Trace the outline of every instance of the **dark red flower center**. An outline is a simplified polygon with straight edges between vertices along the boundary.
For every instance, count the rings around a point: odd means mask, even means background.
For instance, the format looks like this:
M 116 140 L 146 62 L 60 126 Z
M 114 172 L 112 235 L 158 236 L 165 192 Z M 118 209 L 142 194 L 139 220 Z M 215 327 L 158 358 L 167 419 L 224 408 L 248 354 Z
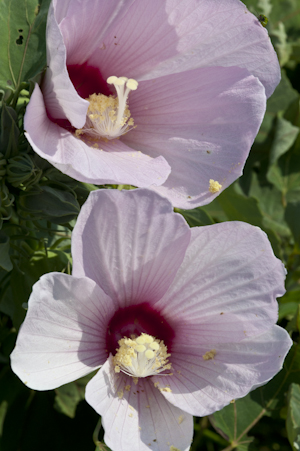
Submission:
M 67 68 L 70 78 L 77 92 L 81 97 L 85 99 L 94 93 L 99 94 L 103 94 L 108 96 L 114 93 L 104 79 L 99 69 L 95 67 L 89 66 L 85 63 L 81 65 L 68 65 Z
M 172 327 L 168 321 L 158 312 L 153 309 L 149 304 L 144 303 L 142 304 L 136 305 L 119 309 L 113 316 L 108 325 L 106 340 L 108 353 L 115 355 L 116 351 L 119 346 L 118 341 L 125 337 L 129 338 L 133 335 L 137 337 L 142 333 L 148 334 L 160 340 L 163 340 L 168 349 L 168 352 L 171 352 L 172 342 L 175 335 Z

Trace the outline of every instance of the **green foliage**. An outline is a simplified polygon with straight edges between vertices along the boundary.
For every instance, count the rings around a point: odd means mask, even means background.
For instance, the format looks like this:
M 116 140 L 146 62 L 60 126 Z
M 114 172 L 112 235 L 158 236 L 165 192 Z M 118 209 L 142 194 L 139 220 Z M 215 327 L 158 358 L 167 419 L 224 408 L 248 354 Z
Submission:
M 300 374 L 300 345 L 294 345 L 285 361 L 284 369 L 265 386 L 257 389 L 241 399 L 234 402 L 220 411 L 215 413 L 211 418 L 212 423 L 217 430 L 229 441 L 230 445 L 227 451 L 237 448 L 238 450 L 247 449 L 251 449 L 249 446 L 253 439 L 248 437 L 248 433 L 257 422 L 265 415 L 275 418 L 280 417 L 281 408 L 285 405 L 285 395 L 289 388 L 289 386 L 299 380 Z
M 0 88 L 4 89 L 16 89 L 20 85 L 22 81 L 28 81 L 44 69 L 46 63 L 45 54 L 45 30 L 47 11 L 50 1 L 43 1 L 40 6 L 38 0 L 24 0 L 20 6 L 20 1 L 16 0 L 2 0 L 0 3 L 0 57 L 1 61 L 0 70 Z
M 50 186 L 45 185 L 34 188 L 20 194 L 19 201 L 19 205 L 20 209 L 25 216 L 26 212 L 29 216 L 35 219 L 46 219 L 56 224 L 62 224 L 67 223 L 76 218 L 80 210 L 80 206 L 73 194 Z
M 7 271 L 11 271 L 13 267 L 9 254 L 10 247 L 9 238 L 9 237 L 2 232 L 0 230 L 0 267 Z
M 288 410 L 286 424 L 287 422 L 287 427 L 288 437 L 291 445 L 294 451 L 298 451 L 300 447 L 300 385 L 293 382 L 290 386 L 288 397 Z
M 54 407 L 60 412 L 71 418 L 75 418 L 76 409 L 79 402 L 84 399 L 85 387 L 88 382 L 94 374 L 90 374 L 74 382 L 67 384 L 56 389 L 55 392 L 56 393 Z

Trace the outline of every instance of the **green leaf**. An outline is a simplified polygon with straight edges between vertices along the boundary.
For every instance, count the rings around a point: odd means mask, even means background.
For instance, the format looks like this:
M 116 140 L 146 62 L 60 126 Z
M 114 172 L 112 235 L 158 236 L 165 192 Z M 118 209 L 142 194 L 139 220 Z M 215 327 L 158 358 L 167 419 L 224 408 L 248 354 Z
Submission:
M 289 226 L 292 232 L 296 244 L 300 249 L 300 225 L 299 227 L 300 221 L 300 201 L 298 202 L 294 202 L 288 203 L 286 208 L 285 215 L 285 219 Z
M 7 88 L 16 89 L 22 81 L 27 81 L 42 71 L 46 63 L 45 40 L 45 31 L 47 12 L 50 0 L 42 1 L 39 8 L 39 0 L 25 0 L 21 2 L 18 0 L 1 0 L 0 5 L 0 57 L 1 61 L 0 70 L 0 88 L 6 89 Z
M 77 404 L 84 398 L 84 391 L 82 392 L 79 391 L 74 383 L 70 383 L 55 390 L 56 394 L 55 402 L 54 407 L 60 412 L 73 419 L 75 416 Z
M 245 397 L 237 400 L 214 414 L 210 418 L 213 425 L 219 433 L 227 438 L 231 445 L 226 451 L 230 451 L 245 441 L 249 441 L 248 433 L 257 422 L 265 415 L 271 416 L 277 419 L 281 409 L 285 404 L 285 395 L 291 383 L 299 381 L 300 373 L 300 347 L 298 343 L 292 347 L 285 361 L 284 368 L 266 385 L 257 389 L 249 394 Z
M 200 226 L 204 226 L 214 224 L 214 220 L 211 217 L 204 209 L 199 207 L 191 210 L 187 210 L 175 209 L 175 211 L 176 211 L 183 215 L 190 227 Z
M 286 423 L 287 427 L 288 438 L 292 447 L 294 451 L 298 451 L 300 448 L 300 385 L 292 383 L 289 390 L 288 399 L 288 410 Z
M 11 271 L 13 267 L 9 254 L 10 245 L 9 238 L 4 232 L 0 231 L 0 267 L 7 271 Z
M 80 210 L 80 206 L 76 199 L 72 193 L 45 185 L 47 186 L 43 186 L 35 187 L 21 194 L 19 198 L 19 207 L 25 212 L 36 219 L 45 219 L 56 224 L 62 224 L 67 223 L 76 218 Z
M 3 104 L 1 109 L 0 136 L 0 151 L 6 159 L 18 154 L 18 140 L 20 132 L 17 123 L 17 114 L 14 109 Z
M 267 174 L 267 179 L 273 184 L 281 191 L 283 198 L 284 203 L 296 201 L 300 200 L 300 156 L 297 149 L 291 149 L 281 157 L 277 162 L 277 163 L 271 166 Z
M 283 69 L 281 80 L 279 84 L 276 88 L 272 96 L 268 99 L 267 104 L 267 109 L 261 126 L 258 134 L 256 138 L 255 143 L 263 143 L 266 139 L 272 128 L 274 118 L 278 115 L 279 112 L 283 112 L 297 99 L 299 99 L 299 94 L 293 88 L 290 81 L 286 75 L 285 71 Z
M 253 197 L 258 201 L 258 206 L 263 216 L 263 225 L 264 229 L 270 229 L 281 236 L 290 237 L 291 233 L 287 223 L 284 218 L 285 211 L 282 202 L 282 196 L 279 190 L 276 189 L 276 187 L 268 185 L 266 186 L 261 186 L 259 183 L 258 178 L 255 172 L 253 172 L 249 193 L 249 197 Z
M 24 307 L 28 301 L 32 288 L 33 284 L 37 282 L 42 275 L 49 272 L 65 270 L 68 264 L 68 257 L 64 252 L 56 250 L 57 251 L 48 251 L 46 255 L 44 252 L 35 252 L 32 256 L 28 256 L 28 258 L 20 257 L 20 260 L 11 273 L 10 282 L 6 290 L 3 294 L 0 305 L 0 309 L 11 316 L 15 327 L 18 328 L 24 319 L 26 313 Z
M 247 222 L 257 226 L 262 227 L 262 213 L 258 207 L 258 203 L 256 199 L 250 197 L 246 197 L 242 195 L 237 193 L 235 189 L 235 185 L 232 185 L 222 192 L 218 198 L 218 201 L 223 210 L 230 221 L 234 220 Z
M 287 152 L 294 143 L 296 139 L 299 132 L 299 128 L 293 125 L 288 121 L 283 118 L 277 118 L 274 140 L 271 147 L 270 154 L 270 166 L 272 166 L 278 159 L 281 155 Z
M 71 418 L 74 418 L 76 413 L 76 408 L 79 402 L 84 399 L 85 393 L 85 386 L 92 376 L 88 375 L 78 380 L 62 386 L 55 390 L 56 395 L 54 405 L 55 409 Z

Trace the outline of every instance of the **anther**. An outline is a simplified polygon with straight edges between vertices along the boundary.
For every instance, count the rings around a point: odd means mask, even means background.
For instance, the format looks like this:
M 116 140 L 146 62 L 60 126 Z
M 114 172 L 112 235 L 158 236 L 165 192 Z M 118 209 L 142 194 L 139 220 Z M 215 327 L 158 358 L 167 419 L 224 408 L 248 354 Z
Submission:
M 103 138 L 106 139 L 114 139 L 119 137 L 134 128 L 134 122 L 129 110 L 127 103 L 129 92 L 137 90 L 138 84 L 136 80 L 123 77 L 111 76 L 107 78 L 107 83 L 114 86 L 118 97 L 112 96 L 106 96 L 102 94 L 93 94 L 87 99 L 90 103 L 87 114 L 86 124 L 82 129 L 76 130 L 76 135 L 79 139 L 84 135 L 97 139 Z
M 116 373 L 121 371 L 134 378 L 145 377 L 159 374 L 167 370 L 171 369 L 171 365 L 168 361 L 169 354 L 167 352 L 167 348 L 164 343 L 147 334 L 142 334 L 138 337 L 129 339 L 125 337 L 118 342 L 119 346 L 116 354 L 113 358 Z

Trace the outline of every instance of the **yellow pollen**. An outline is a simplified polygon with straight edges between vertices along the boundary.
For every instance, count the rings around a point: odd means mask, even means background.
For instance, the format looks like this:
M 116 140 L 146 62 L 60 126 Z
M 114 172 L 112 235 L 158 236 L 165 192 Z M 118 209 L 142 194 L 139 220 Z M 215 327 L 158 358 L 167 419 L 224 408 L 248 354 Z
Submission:
M 162 392 L 162 391 L 165 392 L 171 393 L 172 391 L 169 387 L 165 387 L 159 390 Z
M 215 349 L 211 349 L 213 350 L 207 352 L 203 355 L 203 359 L 206 360 L 212 360 L 214 358 L 216 354 L 216 350 Z
M 221 190 L 222 186 L 218 181 L 213 181 L 215 180 L 211 179 L 209 181 L 209 191 L 214 194 L 215 193 L 219 192 Z
M 179 449 L 172 445 L 171 445 L 169 449 L 171 451 L 181 451 Z
M 129 92 L 137 90 L 138 84 L 136 80 L 123 77 L 110 76 L 107 80 L 107 84 L 113 84 L 116 90 L 117 97 L 111 95 L 107 96 L 95 93 L 89 96 L 88 100 L 90 104 L 87 113 L 86 122 L 83 128 L 76 130 L 75 135 L 80 139 L 84 134 L 90 138 L 98 140 L 98 139 L 109 140 L 118 138 L 129 131 L 134 127 L 134 121 L 129 110 L 127 103 Z
M 129 338 L 125 337 L 118 341 L 119 347 L 113 359 L 116 374 L 121 371 L 126 374 L 133 377 L 134 383 L 137 383 L 138 378 L 142 378 L 159 374 L 167 370 L 171 369 L 171 365 L 168 360 L 169 354 L 163 341 L 157 339 L 147 334 L 142 333 L 139 337 L 135 337 Z

